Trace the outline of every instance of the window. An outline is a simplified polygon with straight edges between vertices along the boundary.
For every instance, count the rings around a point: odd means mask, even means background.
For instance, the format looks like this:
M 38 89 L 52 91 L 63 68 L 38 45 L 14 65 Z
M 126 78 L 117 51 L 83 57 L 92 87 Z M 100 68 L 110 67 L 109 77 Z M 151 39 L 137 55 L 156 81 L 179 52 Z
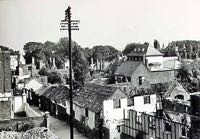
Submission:
M 125 93 L 126 91 L 127 93 L 127 87 L 125 86 L 123 88 Z
M 132 99 L 127 99 L 127 106 L 134 106 L 134 98 Z
M 170 121 L 167 121 L 166 119 L 165 124 L 165 131 L 170 132 L 171 132 L 171 125 Z
M 145 78 L 143 76 L 139 76 L 139 85 L 142 85 L 144 81 Z
M 85 112 L 85 117 L 88 117 L 88 109 L 86 107 Z
M 144 104 L 150 104 L 150 96 L 144 96 Z
M 31 70 L 33 68 L 30 66 L 28 66 L 28 70 Z
M 182 95 L 177 95 L 176 94 L 175 99 L 179 99 L 184 100 L 184 96 Z
M 151 116 L 148 117 L 149 123 L 149 127 L 153 129 L 155 129 L 155 117 Z
M 121 132 L 120 127 L 120 125 L 117 125 L 117 131 L 120 133 Z
M 121 107 L 121 103 L 120 99 L 114 99 L 114 108 L 120 108 Z

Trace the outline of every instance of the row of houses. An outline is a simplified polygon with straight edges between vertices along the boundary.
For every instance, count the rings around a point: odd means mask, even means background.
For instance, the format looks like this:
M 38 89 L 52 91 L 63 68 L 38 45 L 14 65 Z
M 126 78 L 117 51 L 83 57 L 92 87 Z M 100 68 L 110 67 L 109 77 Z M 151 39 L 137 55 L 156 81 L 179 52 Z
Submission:
M 197 127 L 194 121 L 198 121 L 197 117 L 191 117 L 191 115 L 196 116 L 199 114 L 200 108 L 196 108 L 194 104 L 191 104 L 191 97 L 198 102 L 198 98 L 193 97 L 179 82 L 175 80 L 177 65 L 176 58 L 164 58 L 162 54 L 150 46 L 144 45 L 146 46 L 136 48 L 128 55 L 126 60 L 119 61 L 112 65 L 113 69 L 114 77 L 115 82 L 108 82 L 104 80 L 99 82 L 94 80 L 89 83 L 87 83 L 73 92 L 73 108 L 74 124 L 78 131 L 79 131 L 90 138 L 108 138 L 112 139 L 127 138 L 176 138 L 191 137 L 190 131 L 192 127 Z M 38 106 L 45 111 L 49 111 L 51 115 L 57 116 L 60 119 L 69 121 L 70 110 L 69 95 L 69 90 L 67 86 L 63 85 L 54 85 L 46 84 L 36 90 L 26 90 L 27 100 L 30 104 Z M 167 129 L 167 134 L 163 133 L 163 129 Z M 145 120 L 149 119 L 149 123 Z
M 128 110 L 133 109 L 144 112 L 156 112 L 156 93 L 151 89 L 137 89 L 134 94 L 134 96 L 130 97 L 119 87 L 114 86 L 110 85 L 101 85 L 93 83 L 88 83 L 80 88 L 74 92 L 73 104 L 74 116 L 74 123 L 78 130 L 87 136 L 94 138 L 96 135 L 96 133 L 101 133 L 100 136 L 104 135 L 103 139 L 104 138 L 119 138 L 120 136 L 119 127 L 123 124 L 124 110 L 128 117 Z M 49 111 L 51 115 L 58 117 L 60 119 L 68 121 L 70 113 L 69 90 L 67 86 L 63 85 L 56 85 L 46 84 L 34 91 L 33 89 L 22 89 L 27 95 L 27 100 L 29 104 L 37 106 L 41 109 L 45 111 Z

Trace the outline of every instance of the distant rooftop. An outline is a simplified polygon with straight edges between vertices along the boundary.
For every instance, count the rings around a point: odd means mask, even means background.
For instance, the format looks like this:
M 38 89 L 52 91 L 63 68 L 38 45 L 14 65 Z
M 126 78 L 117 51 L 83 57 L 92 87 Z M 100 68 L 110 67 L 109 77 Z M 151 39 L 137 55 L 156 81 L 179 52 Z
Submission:
M 145 56 L 143 55 L 148 56 L 161 56 L 165 55 L 163 54 L 156 49 L 152 46 L 150 45 L 145 44 L 141 45 L 138 45 L 133 48 L 133 50 L 126 56 Z

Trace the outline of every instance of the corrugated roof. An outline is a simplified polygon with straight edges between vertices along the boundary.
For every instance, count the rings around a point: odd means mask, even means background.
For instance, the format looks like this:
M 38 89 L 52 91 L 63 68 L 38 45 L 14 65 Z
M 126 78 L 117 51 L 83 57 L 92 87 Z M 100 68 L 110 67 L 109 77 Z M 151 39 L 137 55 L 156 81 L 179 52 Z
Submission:
M 98 111 L 102 110 L 103 105 L 103 101 L 108 99 L 109 98 L 115 93 L 117 89 L 116 87 L 107 86 L 103 85 L 105 86 L 94 84 L 87 84 L 84 86 L 77 92 L 75 97 L 74 98 L 74 103 L 81 107 L 86 108 L 94 112 L 100 112 Z
M 128 61 L 123 63 L 117 68 L 117 69 L 115 73 L 116 74 L 125 76 L 130 77 L 131 77 L 138 67 L 142 64 L 144 63 L 137 61 Z

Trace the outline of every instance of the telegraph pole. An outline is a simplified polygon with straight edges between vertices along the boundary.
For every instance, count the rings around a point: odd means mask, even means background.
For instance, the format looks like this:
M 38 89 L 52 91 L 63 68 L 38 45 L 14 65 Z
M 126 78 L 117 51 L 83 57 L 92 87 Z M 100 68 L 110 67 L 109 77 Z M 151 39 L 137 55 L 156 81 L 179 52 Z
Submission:
M 69 46 L 69 73 L 70 91 L 69 89 L 70 97 L 70 139 L 74 139 L 73 134 L 74 134 L 73 131 L 73 126 L 74 128 L 73 121 L 74 117 L 73 106 L 73 87 L 72 70 L 72 54 L 71 37 L 71 30 L 79 30 L 78 27 L 78 23 L 80 23 L 80 21 L 78 20 L 71 20 L 71 8 L 69 5 L 66 11 L 65 9 L 65 19 L 63 20 L 61 20 L 61 29 L 59 30 L 68 30 Z

